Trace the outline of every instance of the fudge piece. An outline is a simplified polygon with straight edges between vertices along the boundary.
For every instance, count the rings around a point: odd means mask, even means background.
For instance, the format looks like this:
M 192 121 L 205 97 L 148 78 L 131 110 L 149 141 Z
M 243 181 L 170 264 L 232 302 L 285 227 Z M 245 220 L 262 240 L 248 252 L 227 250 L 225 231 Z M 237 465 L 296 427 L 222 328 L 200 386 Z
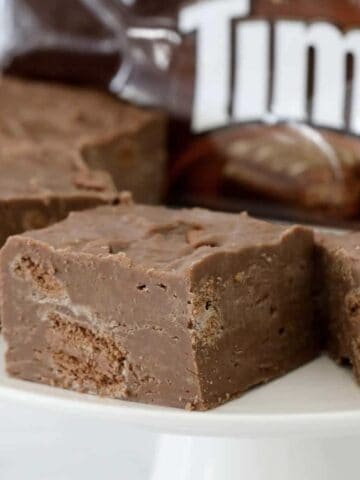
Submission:
M 356 377 L 360 382 L 360 233 L 355 233 L 341 235 L 322 235 L 317 237 L 317 274 L 321 279 L 320 306 L 320 316 L 323 322 L 329 354 L 339 363 L 350 363 L 353 367 Z
M 48 146 L 39 147 L 20 144 L 18 147 L 0 149 L 0 248 L 10 235 L 21 233 L 26 230 L 45 227 L 66 217 L 70 211 L 89 208 L 104 204 L 112 204 L 118 200 L 118 194 L 109 174 L 103 171 L 91 170 L 77 154 L 56 146 L 52 147 Z
M 10 237 L 1 253 L 2 313 L 5 340 L 8 346 L 6 358 L 8 374 L 18 378 L 116 398 L 193 409 L 204 410 L 220 404 L 256 385 L 270 381 L 313 359 L 319 353 L 318 326 L 313 314 L 312 287 L 314 242 L 312 232 L 302 227 L 286 228 L 251 219 L 245 214 L 236 215 L 200 210 L 173 210 L 162 207 L 138 206 L 127 202 L 118 206 L 73 213 L 64 221 L 48 228 Z
M 106 94 L 95 90 L 20 80 L 7 76 L 0 78 L 0 142 L 2 146 L 13 145 L 19 141 L 25 141 L 37 144 L 52 144 L 57 143 L 78 153 L 91 168 L 109 172 L 118 190 L 131 190 L 137 200 L 147 203 L 157 202 L 161 199 L 165 167 L 165 118 L 160 113 L 131 106 Z

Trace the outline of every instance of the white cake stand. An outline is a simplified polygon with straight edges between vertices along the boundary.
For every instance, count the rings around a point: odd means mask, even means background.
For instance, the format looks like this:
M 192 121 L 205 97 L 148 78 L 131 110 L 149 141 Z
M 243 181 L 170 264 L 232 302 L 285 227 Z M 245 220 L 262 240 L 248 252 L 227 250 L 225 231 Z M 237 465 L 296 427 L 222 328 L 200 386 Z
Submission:
M 353 380 L 348 370 L 338 367 L 324 356 L 314 362 L 279 380 L 250 392 L 241 398 L 209 412 L 199 413 L 107 400 L 9 379 L 0 364 L 0 407 L 5 404 L 13 406 L 9 415 L 18 416 L 22 410 L 31 411 L 32 419 L 36 416 L 52 428 L 56 418 L 69 425 L 67 443 L 76 437 L 77 449 L 82 441 L 94 444 L 101 436 L 100 447 L 110 456 L 109 461 L 117 475 L 113 477 L 108 473 L 107 479 L 134 480 L 136 475 L 126 470 L 124 460 L 132 458 L 141 465 L 143 455 L 151 453 L 151 461 L 141 471 L 135 480 L 243 480 L 354 480 L 359 478 L 358 453 L 360 442 L 360 389 Z M 120 453 L 130 441 L 132 435 L 132 446 L 122 459 Z M 77 478 L 90 480 L 92 474 Z M 76 433 L 72 432 L 71 425 L 77 424 Z M 63 479 L 76 478 L 64 473 Z M 89 434 L 89 427 L 99 434 Z

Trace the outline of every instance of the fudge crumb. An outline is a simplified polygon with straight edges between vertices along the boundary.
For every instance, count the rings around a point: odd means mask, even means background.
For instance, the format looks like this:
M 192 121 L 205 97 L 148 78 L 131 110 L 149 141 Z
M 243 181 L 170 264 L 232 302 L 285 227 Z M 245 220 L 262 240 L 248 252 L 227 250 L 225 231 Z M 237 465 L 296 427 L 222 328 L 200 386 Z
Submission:
M 195 407 L 193 403 L 189 402 L 187 402 L 185 406 L 185 410 L 188 411 L 194 411 L 195 409 Z
M 132 193 L 128 191 L 124 191 L 119 194 L 121 206 L 122 205 L 130 206 L 134 204 Z
M 242 272 L 238 272 L 234 277 L 235 282 L 240 283 L 244 280 L 244 274 Z

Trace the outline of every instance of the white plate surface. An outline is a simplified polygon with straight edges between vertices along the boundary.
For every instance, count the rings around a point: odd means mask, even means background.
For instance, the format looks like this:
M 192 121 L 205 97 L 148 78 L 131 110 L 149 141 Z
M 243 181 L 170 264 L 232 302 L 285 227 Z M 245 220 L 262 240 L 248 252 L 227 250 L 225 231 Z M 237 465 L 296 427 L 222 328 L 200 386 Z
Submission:
M 254 389 L 240 398 L 214 410 L 204 413 L 190 412 L 174 409 L 150 406 L 88 396 L 49 387 L 11 379 L 4 373 L 3 357 L 4 345 L 0 341 L 0 399 L 40 409 L 44 413 L 59 412 L 85 416 L 92 420 L 109 421 L 115 425 L 128 424 L 139 426 L 159 432 L 198 435 L 231 436 L 250 437 L 248 436 L 329 435 L 360 434 L 360 389 L 355 383 L 348 369 L 338 367 L 325 356 L 298 370 L 268 385 Z

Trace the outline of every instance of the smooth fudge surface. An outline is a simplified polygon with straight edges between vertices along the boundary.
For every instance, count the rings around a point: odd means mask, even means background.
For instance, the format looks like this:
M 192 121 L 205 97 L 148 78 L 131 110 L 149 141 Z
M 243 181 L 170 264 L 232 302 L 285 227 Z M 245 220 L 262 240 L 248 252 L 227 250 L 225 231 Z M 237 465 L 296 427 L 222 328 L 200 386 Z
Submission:
M 22 80 L 13 77 L 1 76 L 0 81 L 0 143 L 3 149 L 8 145 L 13 146 L 20 142 L 26 142 L 36 144 L 58 144 L 82 156 L 83 160 L 92 168 L 106 171 L 111 175 L 114 183 L 118 190 L 131 190 L 136 200 L 146 203 L 157 202 L 161 199 L 165 169 L 166 124 L 164 115 L 155 111 L 142 109 L 128 104 L 103 92 L 86 88 L 64 86 L 55 84 Z
M 216 406 L 256 385 L 267 382 L 313 359 L 319 353 L 318 324 L 313 312 L 312 287 L 314 245 L 312 232 L 302 227 L 286 228 L 251 219 L 245 214 L 236 215 L 200 210 L 172 210 L 164 208 L 124 204 L 73 213 L 64 221 L 46 229 L 29 232 L 9 239 L 1 253 L 2 313 L 7 351 L 7 370 L 12 376 L 84 392 L 155 404 L 202 410 Z
M 61 147 L 48 146 L 36 147 L 32 145 L 22 143 L 15 147 L 0 148 L 0 248 L 4 243 L 8 236 L 37 228 L 42 228 L 65 218 L 70 211 L 90 208 L 103 204 L 111 204 L 117 201 L 118 195 L 114 184 L 110 175 L 103 171 L 91 170 L 85 163 L 80 156 Z
M 317 239 L 317 271 L 322 280 L 320 296 L 320 312 L 326 334 L 327 349 L 332 357 L 339 363 L 350 363 L 359 382 L 360 380 L 360 232 L 342 235 L 319 235 Z

